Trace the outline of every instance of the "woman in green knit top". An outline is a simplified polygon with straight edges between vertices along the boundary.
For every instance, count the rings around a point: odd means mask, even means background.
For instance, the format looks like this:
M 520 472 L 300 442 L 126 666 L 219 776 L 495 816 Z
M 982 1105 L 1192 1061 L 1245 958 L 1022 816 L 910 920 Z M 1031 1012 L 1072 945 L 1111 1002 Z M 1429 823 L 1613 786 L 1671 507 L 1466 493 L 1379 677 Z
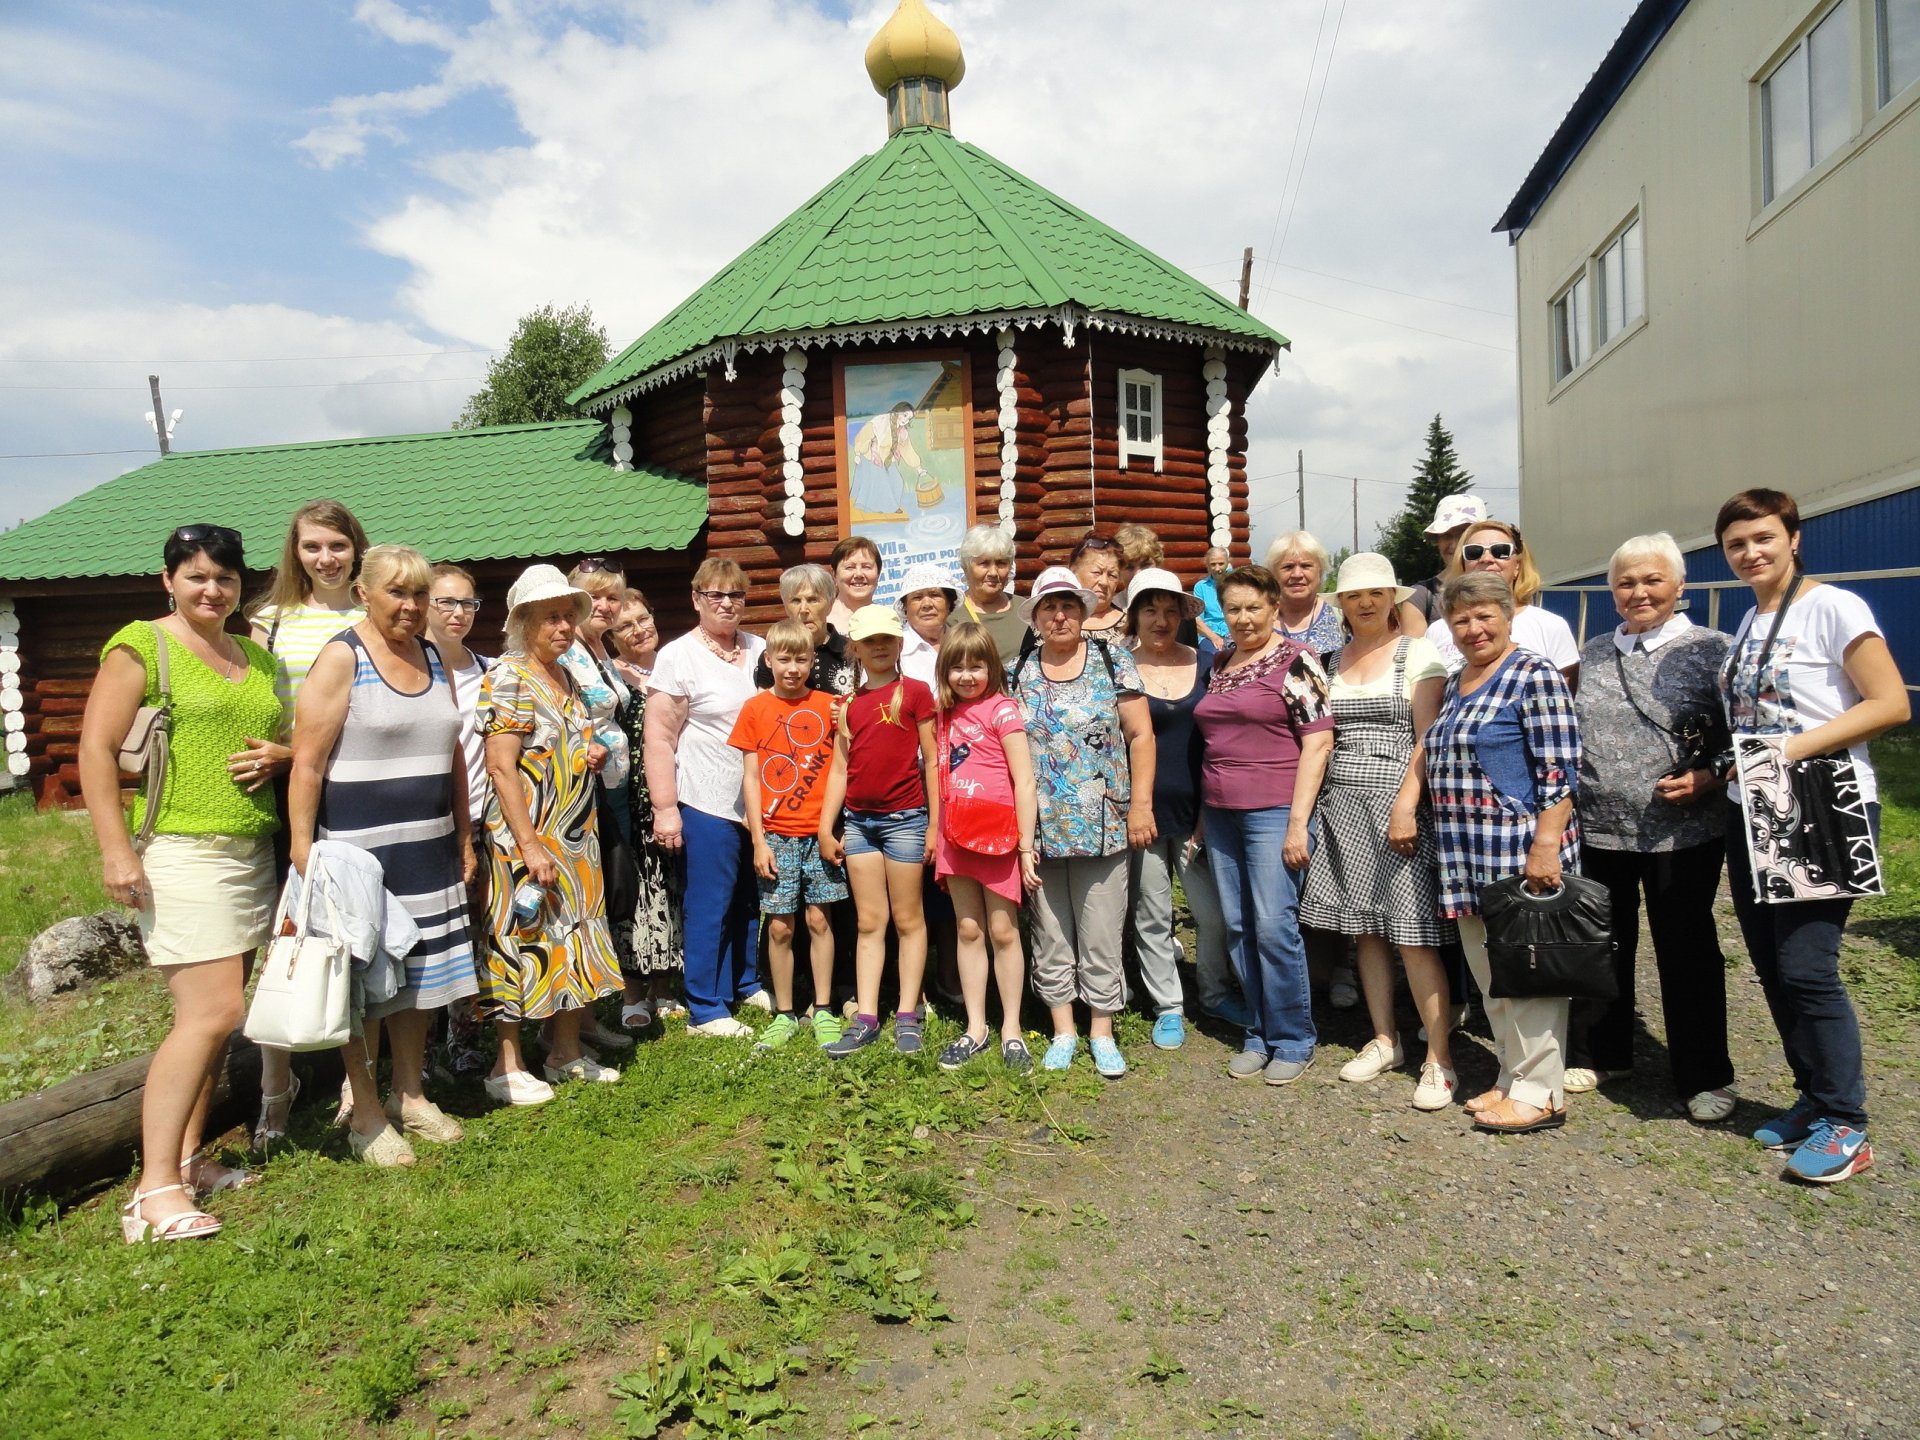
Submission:
M 269 651 L 224 629 L 239 600 L 244 564 L 241 536 L 225 527 L 193 524 L 174 531 L 164 546 L 164 579 L 171 615 L 125 626 L 108 641 L 87 705 L 80 744 L 82 790 L 101 851 L 104 883 L 110 898 L 135 909 L 149 962 L 163 970 L 175 1005 L 174 1025 L 154 1056 L 143 1091 L 141 1176 L 121 1221 L 127 1241 L 203 1238 L 217 1233 L 221 1222 L 196 1208 L 200 1195 L 245 1184 L 254 1177 L 199 1155 L 204 1118 L 227 1037 L 241 1020 L 247 963 L 270 930 L 275 893 L 271 837 L 280 827 L 270 782 L 285 764 L 276 660 Z M 136 853 L 123 807 L 116 755 L 140 706 L 170 705 L 169 767 L 162 795 L 137 797 L 132 824 L 139 827 L 149 806 L 158 806 L 151 841 Z M 168 694 L 161 695 L 158 659 L 166 647 Z

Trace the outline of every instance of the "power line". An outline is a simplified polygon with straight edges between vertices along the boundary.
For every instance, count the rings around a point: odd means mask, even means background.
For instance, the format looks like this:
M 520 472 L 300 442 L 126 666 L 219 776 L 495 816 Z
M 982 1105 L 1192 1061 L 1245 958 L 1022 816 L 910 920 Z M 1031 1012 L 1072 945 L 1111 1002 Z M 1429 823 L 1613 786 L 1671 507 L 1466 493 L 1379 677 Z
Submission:
M 158 360 L 112 358 L 71 358 L 0 356 L 0 363 L 96 365 L 236 364 L 287 363 L 306 361 L 417 358 L 442 355 L 493 354 L 498 350 L 486 347 L 458 349 L 420 350 L 393 352 L 244 358 L 240 357 L 217 357 L 186 359 Z
M 1270 287 L 1264 293 L 1268 295 L 1276 294 L 1285 298 L 1397 328 L 1511 355 L 1513 347 L 1497 345 L 1397 321 L 1336 305 L 1292 292 L 1281 291 Z
M 1329 46 L 1327 60 L 1300 164 L 1299 173 L 1294 182 L 1293 199 L 1287 210 L 1286 225 L 1273 252 L 1276 261 L 1284 252 L 1284 247 L 1290 232 L 1292 219 L 1297 210 L 1298 200 L 1303 187 L 1319 116 L 1328 89 L 1340 31 L 1343 24 L 1346 0 L 1341 0 L 1341 6 Z
M 1292 181 L 1294 164 L 1305 122 L 1307 104 L 1311 95 L 1313 75 L 1318 63 L 1319 49 L 1331 0 L 1323 0 L 1322 11 L 1302 95 L 1300 109 L 1293 134 L 1287 167 L 1278 199 L 1274 221 L 1268 244 L 1270 251 L 1275 246 L 1286 210 L 1286 195 Z
M 230 391 L 293 388 L 341 388 L 359 386 L 484 381 L 489 377 L 482 375 L 466 376 L 426 376 L 348 381 L 280 382 L 248 384 L 202 385 L 170 385 L 168 389 L 176 391 Z M 0 391 L 56 391 L 119 392 L 128 388 L 123 385 L 12 385 L 0 384 Z
M 12 460 L 106 456 L 133 454 L 149 454 L 148 450 L 142 449 L 103 450 L 74 452 L 51 452 L 8 454 L 0 454 L 0 460 Z

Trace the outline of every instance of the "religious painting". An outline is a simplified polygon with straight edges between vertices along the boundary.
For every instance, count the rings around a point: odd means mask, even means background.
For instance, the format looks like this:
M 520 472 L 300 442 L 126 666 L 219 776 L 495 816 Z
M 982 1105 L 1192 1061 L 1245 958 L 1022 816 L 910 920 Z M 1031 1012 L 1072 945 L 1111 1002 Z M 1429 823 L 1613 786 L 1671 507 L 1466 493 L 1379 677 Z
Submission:
M 972 521 L 970 376 L 964 353 L 915 352 L 881 359 L 839 360 L 835 369 L 838 517 L 841 536 L 858 534 L 874 540 L 883 561 L 883 575 L 875 597 L 881 603 L 892 601 L 906 570 L 915 563 L 935 562 L 959 574 L 955 551 Z

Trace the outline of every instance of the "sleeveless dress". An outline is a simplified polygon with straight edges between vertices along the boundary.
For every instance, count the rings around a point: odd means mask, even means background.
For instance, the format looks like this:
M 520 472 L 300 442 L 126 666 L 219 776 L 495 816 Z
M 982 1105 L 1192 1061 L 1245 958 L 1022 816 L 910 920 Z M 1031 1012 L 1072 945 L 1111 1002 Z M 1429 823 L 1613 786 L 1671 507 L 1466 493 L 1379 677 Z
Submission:
M 407 986 L 390 1001 L 368 1006 L 368 1019 L 407 1009 L 431 1010 L 477 991 L 453 814 L 453 762 L 461 722 L 439 653 L 430 642 L 420 641 L 431 674 L 425 689 L 410 695 L 396 690 L 380 675 L 359 634 L 350 630 L 337 637 L 353 648 L 356 665 L 346 718 L 329 760 L 322 788 L 317 837 L 347 842 L 371 853 L 382 864 L 385 886 L 418 925 L 422 941 L 406 958 Z
M 633 702 L 626 711 L 632 761 L 628 791 L 634 848 L 638 869 L 638 891 L 632 928 L 630 951 L 621 951 L 622 971 L 630 977 L 683 970 L 682 897 L 685 883 L 681 852 L 663 850 L 653 838 L 654 809 L 642 761 L 647 690 L 632 686 Z
M 1330 705 L 1335 723 L 1335 741 L 1316 811 L 1321 840 L 1309 866 L 1300 906 L 1301 924 L 1345 935 L 1383 935 L 1396 944 L 1436 946 L 1454 938 L 1454 927 L 1440 917 L 1437 895 L 1437 854 L 1430 816 L 1421 813 L 1415 854 L 1404 857 L 1386 844 L 1390 815 L 1414 746 L 1413 714 L 1405 683 L 1409 639 L 1403 636 L 1396 645 L 1388 694 L 1365 696 L 1344 695 L 1331 682 L 1338 669 L 1339 651 L 1329 657 Z

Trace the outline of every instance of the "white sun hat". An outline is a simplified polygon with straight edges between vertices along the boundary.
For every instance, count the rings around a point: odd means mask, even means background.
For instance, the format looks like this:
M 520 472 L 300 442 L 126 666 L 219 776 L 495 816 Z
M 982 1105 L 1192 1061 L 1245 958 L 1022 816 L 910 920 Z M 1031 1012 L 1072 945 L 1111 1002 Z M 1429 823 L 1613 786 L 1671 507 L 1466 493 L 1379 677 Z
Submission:
M 523 571 L 508 592 L 506 603 L 509 617 L 521 607 L 565 596 L 574 598 L 577 620 L 583 623 L 591 612 L 592 598 L 588 592 L 570 584 L 563 572 L 551 564 L 534 564 Z
M 1488 506 L 1480 497 L 1470 494 L 1461 494 L 1444 498 L 1437 507 L 1433 521 L 1425 530 L 1428 535 L 1441 535 L 1462 526 L 1490 519 Z
M 1138 570 L 1128 587 L 1123 608 L 1130 615 L 1137 600 L 1146 594 L 1154 592 L 1170 593 L 1180 598 L 1185 616 L 1190 619 L 1196 618 L 1204 611 L 1204 605 L 1198 598 L 1188 594 L 1178 576 L 1163 568 L 1151 567 Z
M 1340 567 L 1334 588 L 1335 594 L 1374 589 L 1388 589 L 1393 590 L 1396 604 L 1407 602 L 1413 594 L 1412 588 L 1399 584 L 1390 560 L 1383 555 L 1371 552 L 1362 552 L 1348 556 Z
M 959 582 L 948 567 L 936 562 L 922 561 L 911 565 L 904 574 L 899 591 L 893 603 L 895 608 L 904 618 L 906 597 L 925 590 L 939 589 L 946 593 L 950 609 L 958 607 L 962 588 Z
M 1020 603 L 1019 612 L 1022 619 L 1031 629 L 1039 602 L 1054 596 L 1071 595 L 1079 599 L 1083 608 L 1083 614 L 1091 614 L 1098 604 L 1098 598 L 1094 592 L 1083 586 L 1072 570 L 1064 566 L 1052 566 L 1043 571 L 1035 582 L 1028 597 Z

